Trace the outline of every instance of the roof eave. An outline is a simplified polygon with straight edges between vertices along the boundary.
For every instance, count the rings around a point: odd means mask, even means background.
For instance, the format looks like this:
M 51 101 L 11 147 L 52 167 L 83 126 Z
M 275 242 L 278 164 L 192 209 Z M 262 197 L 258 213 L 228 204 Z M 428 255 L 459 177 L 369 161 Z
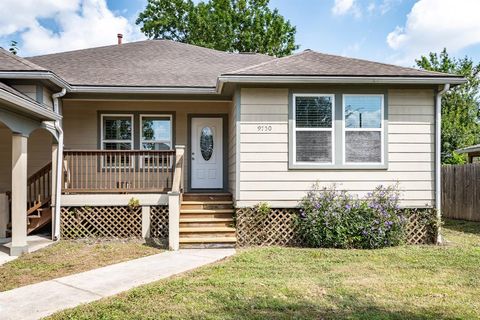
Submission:
M 75 85 L 71 87 L 70 92 L 75 93 L 99 93 L 122 94 L 216 94 L 217 92 L 216 87 L 161 87 L 147 86 L 143 87 L 129 86 L 87 86 Z
M 61 120 L 62 116 L 40 105 L 18 96 L 2 89 L 0 89 L 0 101 L 4 101 L 16 107 L 20 112 L 32 115 L 43 120 Z
M 305 84 L 387 84 L 430 84 L 435 85 L 446 84 L 446 83 L 454 85 L 466 83 L 467 80 L 461 77 L 409 77 L 393 76 L 389 77 L 383 76 L 306 76 L 284 75 L 223 75 L 218 77 L 217 86 L 221 89 L 224 83 L 265 83 L 288 84 L 296 84 L 300 83 Z
M 64 88 L 68 91 L 72 90 L 70 84 L 56 74 L 49 71 L 0 71 L 0 79 L 18 79 L 49 80 L 60 88 Z

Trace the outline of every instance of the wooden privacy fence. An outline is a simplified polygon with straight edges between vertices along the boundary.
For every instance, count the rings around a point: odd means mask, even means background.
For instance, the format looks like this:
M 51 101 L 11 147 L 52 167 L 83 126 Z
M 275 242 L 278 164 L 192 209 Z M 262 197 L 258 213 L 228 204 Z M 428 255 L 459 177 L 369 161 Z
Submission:
M 480 221 L 480 163 L 473 163 L 475 164 L 455 165 L 442 166 L 442 215 L 447 218 L 460 219 L 474 221 Z
M 173 166 L 175 162 L 175 150 L 156 151 L 142 150 L 69 150 L 64 152 L 64 175 L 63 192 L 68 193 L 96 193 L 100 192 L 109 193 L 150 192 L 163 192 L 171 190 L 173 178 Z

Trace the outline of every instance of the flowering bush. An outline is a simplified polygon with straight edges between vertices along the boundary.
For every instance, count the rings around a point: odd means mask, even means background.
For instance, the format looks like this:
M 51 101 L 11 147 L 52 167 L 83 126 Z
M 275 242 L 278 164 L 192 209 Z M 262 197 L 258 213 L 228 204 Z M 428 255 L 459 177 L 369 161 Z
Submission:
M 354 197 L 344 191 L 337 190 L 335 185 L 329 188 L 320 188 L 316 183 L 313 188 L 302 200 L 300 204 L 300 215 L 298 221 L 299 231 L 306 245 L 313 247 L 358 248 L 377 248 L 400 245 L 404 240 L 406 220 L 398 206 L 399 194 L 397 185 L 387 187 L 379 186 L 372 192 L 368 194 L 363 198 Z

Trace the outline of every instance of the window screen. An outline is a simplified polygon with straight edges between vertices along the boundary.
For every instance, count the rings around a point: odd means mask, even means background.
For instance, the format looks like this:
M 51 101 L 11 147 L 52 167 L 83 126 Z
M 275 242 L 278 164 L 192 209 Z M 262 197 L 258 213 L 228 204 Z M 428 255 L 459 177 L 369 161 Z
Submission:
M 314 163 L 325 164 L 332 163 L 333 159 L 333 126 L 334 110 L 333 95 L 294 95 L 295 131 L 295 162 L 316 164 Z

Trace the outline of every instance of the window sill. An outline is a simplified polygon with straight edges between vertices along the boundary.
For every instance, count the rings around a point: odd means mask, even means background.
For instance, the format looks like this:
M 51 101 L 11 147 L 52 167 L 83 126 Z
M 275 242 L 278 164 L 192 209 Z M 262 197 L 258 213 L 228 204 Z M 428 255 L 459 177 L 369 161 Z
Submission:
M 352 164 L 340 165 L 331 165 L 299 164 L 289 164 L 288 169 L 291 170 L 388 170 L 388 164 L 360 164 L 356 165 Z

